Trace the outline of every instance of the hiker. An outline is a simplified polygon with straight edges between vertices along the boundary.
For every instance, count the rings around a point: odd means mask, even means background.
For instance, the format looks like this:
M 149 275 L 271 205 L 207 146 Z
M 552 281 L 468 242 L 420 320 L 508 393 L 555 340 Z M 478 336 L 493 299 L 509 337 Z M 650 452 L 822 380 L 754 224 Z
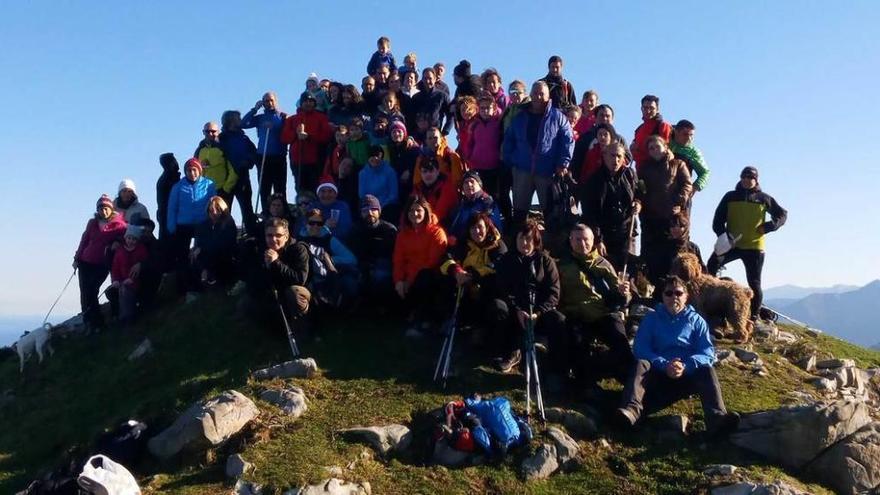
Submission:
M 656 271 L 656 280 L 661 280 L 669 274 L 672 263 L 676 256 L 681 253 L 690 253 L 696 256 L 703 273 L 708 273 L 707 268 L 703 260 L 701 252 L 698 246 L 690 240 L 690 221 L 686 214 L 680 212 L 671 216 L 668 223 L 668 230 L 653 247 L 651 251 L 644 254 L 647 266 Z
M 467 238 L 471 218 L 479 213 L 486 213 L 492 218 L 493 224 L 499 231 L 503 230 L 502 223 L 498 207 L 491 196 L 484 190 L 480 174 L 475 170 L 468 170 L 464 175 L 460 190 L 460 200 L 457 206 L 449 216 L 450 219 L 448 233 L 450 237 L 450 242 L 454 244 L 453 238 L 463 240 Z
M 536 222 L 529 220 L 522 224 L 516 232 L 516 250 L 509 251 L 495 264 L 498 298 L 493 301 L 492 309 L 494 326 L 498 334 L 496 339 L 504 354 L 496 360 L 500 371 L 508 373 L 521 362 L 527 321 L 533 320 L 535 334 L 549 338 L 550 355 L 548 361 L 556 372 L 562 373 L 564 366 L 558 355 L 567 344 L 564 316 L 556 309 L 559 301 L 560 291 L 559 277 L 555 261 L 543 249 L 541 230 Z M 530 304 L 530 293 L 534 293 L 534 304 Z
M 503 218 L 509 221 L 513 218 L 513 208 L 511 196 L 511 191 L 513 182 L 511 161 L 504 155 L 503 146 L 503 138 L 514 119 L 523 109 L 528 107 L 530 100 L 525 84 L 519 80 L 513 80 L 508 87 L 509 104 L 501 116 L 501 147 L 499 157 L 501 164 L 499 171 L 498 190 L 496 198 Z
M 563 175 L 567 173 L 573 146 L 571 127 L 563 113 L 550 104 L 550 94 L 548 84 L 542 81 L 537 81 L 532 85 L 531 99 L 527 107 L 516 116 L 505 133 L 503 141 L 503 155 L 506 162 L 512 165 L 513 173 L 513 194 L 514 222 L 518 224 L 524 221 L 531 206 L 532 196 L 536 191 L 541 209 L 548 209 L 553 174 Z
M 183 278 L 188 271 L 190 244 L 195 234 L 196 227 L 208 219 L 207 208 L 209 199 L 216 196 L 216 189 L 213 181 L 203 176 L 201 163 L 195 157 L 186 161 L 184 168 L 185 177 L 173 187 L 170 194 L 167 221 L 169 233 L 173 235 L 170 257 L 170 261 L 177 270 L 180 276 L 177 290 L 182 293 L 186 288 Z
M 363 104 L 363 100 L 360 93 L 354 85 L 349 84 L 342 87 L 341 94 L 341 100 L 339 103 L 332 105 L 328 113 L 328 120 L 332 126 L 346 125 L 350 123 L 352 118 L 357 117 L 363 117 L 364 111 Z
M 707 322 L 687 303 L 688 293 L 684 282 L 676 276 L 671 276 L 660 286 L 663 302 L 657 305 L 654 312 L 647 314 L 641 322 L 634 342 L 633 351 L 637 361 L 624 388 L 622 404 L 616 411 L 615 420 L 625 428 L 631 427 L 641 418 L 694 394 L 699 396 L 703 409 L 708 433 L 712 436 L 722 436 L 735 430 L 739 422 L 739 414 L 727 412 L 713 365 L 717 361 Z
M 596 125 L 595 132 L 596 137 L 593 141 L 588 150 L 583 156 L 583 161 L 579 163 L 572 161 L 578 174 L 577 179 L 578 183 L 582 185 L 587 183 L 590 179 L 602 166 L 604 162 L 603 155 L 604 149 L 613 142 L 623 144 L 621 138 L 612 124 L 604 123 Z
M 649 94 L 644 96 L 641 100 L 642 123 L 636 128 L 633 141 L 630 146 L 630 150 L 636 163 L 637 171 L 641 174 L 643 165 L 651 159 L 648 147 L 649 143 L 649 138 L 653 136 L 658 136 L 664 143 L 668 143 L 671 137 L 672 129 L 671 125 L 663 120 L 662 116 L 659 112 L 659 97 Z
M 234 257 L 236 250 L 237 228 L 234 220 L 231 216 L 229 206 L 219 195 L 210 199 L 207 206 L 208 220 L 196 226 L 194 245 L 190 253 L 192 272 L 202 288 L 211 287 L 218 283 L 222 285 L 228 285 L 234 280 L 236 272 L 236 261 Z
M 702 191 L 707 185 L 710 172 L 701 151 L 693 144 L 693 140 L 695 132 L 695 127 L 693 123 L 685 119 L 681 119 L 673 128 L 672 138 L 669 142 L 669 148 L 674 154 L 676 158 L 684 161 L 687 166 L 690 173 L 697 175 L 693 180 L 693 191 L 689 203 L 688 209 L 690 209 L 690 203 L 697 191 Z
M 167 215 L 169 198 L 172 187 L 180 180 L 180 170 L 179 165 L 173 153 L 164 153 L 160 155 L 159 162 L 163 169 L 162 173 L 157 181 L 157 208 L 156 217 L 159 224 L 159 240 L 164 243 L 168 241 L 169 237 L 169 233 L 167 227 Z
M 391 51 L 391 42 L 389 38 L 382 36 L 376 41 L 377 48 L 376 52 L 373 53 L 367 65 L 367 74 L 373 76 L 379 68 L 379 67 L 383 65 L 387 67 L 396 67 L 396 64 L 393 53 Z
M 447 139 L 441 132 L 437 126 L 429 128 L 425 137 L 425 142 L 422 147 L 421 154 L 418 158 L 415 174 L 413 181 L 416 186 L 422 181 L 419 164 L 426 160 L 435 159 L 441 172 L 448 176 L 454 184 L 460 184 L 467 167 L 457 153 L 449 148 Z
M 660 285 L 663 268 L 656 262 L 658 258 L 650 256 L 659 249 L 667 234 L 671 217 L 675 214 L 681 212 L 688 216 L 687 205 L 691 194 L 692 186 L 689 173 L 683 161 L 674 158 L 668 150 L 666 142 L 661 136 L 651 136 L 646 140 L 649 157 L 638 170 L 639 177 L 644 183 L 644 191 L 639 191 L 637 198 L 641 204 L 640 219 L 642 228 L 641 255 L 647 263 L 648 278 L 656 288 Z
M 452 210 L 456 207 L 458 194 L 456 186 L 448 176 L 439 170 L 439 165 L 436 158 L 422 159 L 417 160 L 417 168 L 422 182 L 414 184 L 411 196 L 417 196 L 425 198 L 438 220 L 441 224 L 446 222 Z
M 235 110 L 224 111 L 221 118 L 221 131 L 219 137 L 220 146 L 226 158 L 233 168 L 238 178 L 236 183 L 232 190 L 232 195 L 237 201 L 241 212 L 242 222 L 249 234 L 255 236 L 259 233 L 256 228 L 256 217 L 253 204 L 253 190 L 249 172 L 254 166 L 256 161 L 257 149 L 254 144 L 241 128 L 241 113 Z M 229 202 L 230 210 L 233 203 Z
M 396 293 L 409 310 L 407 334 L 411 336 L 420 335 L 432 326 L 432 321 L 438 317 L 437 294 L 441 293 L 438 288 L 442 286 L 440 273 L 438 269 L 447 248 L 447 237 L 426 199 L 414 196 L 409 198 L 403 210 L 403 219 L 395 244 L 393 255 L 393 280 Z
M 281 140 L 281 132 L 287 117 L 285 113 L 278 110 L 277 95 L 273 92 L 266 92 L 253 108 L 242 117 L 241 127 L 244 129 L 257 128 L 258 141 L 257 146 L 258 155 L 255 160 L 258 174 L 258 186 L 262 209 L 267 208 L 269 194 L 273 192 L 282 194 L 286 196 L 287 174 L 286 165 L 286 155 L 287 147 Z M 256 114 L 262 108 L 264 113 Z
M 388 151 L 387 160 L 393 169 L 399 181 L 398 186 L 399 195 L 403 196 L 412 191 L 414 171 L 416 161 L 419 155 L 419 148 L 415 141 L 409 137 L 406 125 L 401 122 L 392 122 L 389 130 L 390 140 L 387 147 Z M 398 219 L 394 218 L 391 223 L 396 223 Z
M 479 323 L 488 328 L 492 324 L 488 309 L 497 297 L 496 262 L 507 252 L 507 248 L 491 216 L 486 212 L 477 212 L 469 218 L 467 226 L 467 237 L 462 237 L 447 250 L 446 257 L 440 268 L 440 272 L 454 280 L 455 286 L 463 290 L 461 310 L 466 320 Z
M 594 121 L 593 125 L 589 129 L 581 131 L 581 137 L 576 143 L 572 155 L 572 163 L 576 166 L 581 166 L 586 162 L 589 151 L 593 148 L 596 143 L 600 126 L 613 126 L 614 120 L 614 112 L 612 107 L 606 104 L 602 104 L 595 107 L 593 111 Z M 615 129 L 615 134 L 611 140 L 621 143 L 626 150 L 627 164 L 632 163 L 632 156 L 626 141 Z
M 446 65 L 441 62 L 436 62 L 433 66 L 436 78 L 435 85 L 436 89 L 446 94 L 447 98 L 450 97 L 450 89 L 446 82 L 443 81 L 443 78 L 446 72 Z M 420 81 L 420 90 L 422 89 Z
M 389 138 L 388 134 L 389 118 L 379 111 L 371 121 L 371 125 L 367 132 L 368 141 L 370 146 L 379 146 L 384 150 L 387 146 Z
M 317 201 L 312 206 L 320 210 L 324 219 L 326 219 L 326 225 L 333 234 L 343 240 L 347 239 L 352 227 L 352 218 L 349 206 L 346 202 L 338 199 L 338 189 L 332 182 L 324 182 L 317 187 Z
M 396 71 L 402 80 L 406 76 L 411 73 L 418 74 L 417 59 L 417 55 L 413 52 L 409 52 L 404 56 L 403 63 Z
M 307 211 L 305 227 L 298 234 L 299 240 L 307 245 L 310 255 L 310 275 L 307 287 L 312 295 L 312 300 L 316 307 L 337 308 L 343 307 L 344 303 L 351 303 L 357 293 L 358 280 L 357 261 L 353 253 L 325 226 L 325 220 L 320 209 L 315 208 Z
M 452 113 L 450 109 L 450 103 L 449 96 L 435 87 L 436 79 L 436 75 L 433 68 L 425 68 L 422 72 L 422 88 L 419 93 L 414 96 L 411 101 L 412 109 L 413 114 L 424 114 L 428 117 L 429 125 L 441 129 L 444 136 L 447 135 L 453 123 Z
M 401 103 L 396 93 L 388 92 L 382 97 L 380 106 L 373 116 L 374 120 L 381 115 L 386 118 L 386 123 L 389 124 L 398 121 L 405 123 L 409 121 L 401 109 Z
M 458 144 L 455 150 L 459 155 L 463 154 L 465 149 L 469 148 L 471 144 L 471 131 L 472 125 L 476 120 L 478 113 L 478 106 L 476 98 L 467 95 L 459 98 L 456 102 L 456 106 L 458 110 L 456 116 L 456 135 Z
M 130 179 L 123 179 L 118 186 L 118 194 L 114 202 L 114 210 L 122 214 L 127 224 L 131 224 L 141 220 L 149 220 L 150 216 L 147 209 L 139 200 L 136 191 L 135 183 Z
M 389 221 L 396 221 L 399 217 L 398 178 L 393 168 L 384 159 L 384 151 L 381 146 L 370 146 L 370 156 L 367 164 L 359 173 L 359 197 L 361 202 L 366 195 L 374 195 L 384 207 L 383 212 L 383 219 Z
M 129 224 L 125 231 L 123 244 L 114 251 L 111 267 L 111 284 L 107 291 L 107 296 L 111 304 L 111 311 L 123 325 L 130 323 L 136 315 L 137 304 L 141 297 L 140 291 L 141 277 L 146 275 L 142 267 L 147 262 L 149 255 L 148 249 L 140 240 L 144 232 L 144 228 Z
M 392 270 L 392 258 L 398 230 L 392 223 L 381 219 L 382 209 L 380 201 L 375 196 L 367 194 L 362 200 L 360 211 L 360 221 L 355 224 L 350 240 L 352 250 L 357 260 L 360 275 L 362 296 L 369 301 L 377 303 L 383 303 L 389 300 L 386 296 L 390 295 L 393 289 L 391 280 Z
M 582 96 L 581 103 L 578 105 L 581 110 L 581 117 L 575 126 L 574 130 L 582 136 L 596 124 L 596 116 L 594 112 L 599 103 L 599 94 L 594 90 L 591 89 L 584 92 Z
M 501 145 L 502 131 L 501 116 L 495 99 L 489 95 L 482 95 L 478 101 L 479 115 L 471 124 L 469 147 L 463 151 L 462 157 L 468 165 L 469 169 L 478 171 L 487 192 L 497 199 L 501 193 L 500 183 L 501 169 Z
M 313 94 L 307 91 L 301 94 L 299 109 L 296 114 L 286 118 L 281 133 L 281 142 L 289 145 L 289 154 L 291 171 L 296 181 L 296 191 L 312 190 L 318 185 L 325 154 L 325 147 L 333 135 L 333 131 L 325 114 L 316 109 L 317 100 Z
M 373 115 L 377 110 L 381 103 L 381 99 L 384 94 L 377 89 L 375 78 L 371 76 L 367 76 L 362 78 L 361 89 L 361 107 L 362 113 L 361 117 Z
M 553 55 L 548 60 L 548 74 L 539 80 L 548 85 L 549 93 L 549 97 L 554 107 L 561 109 L 577 105 L 576 94 L 573 87 L 570 82 L 563 77 L 562 73 L 563 65 L 563 61 L 561 57 L 557 55 Z
M 579 121 L 582 115 L 582 109 L 578 106 L 565 107 L 564 112 L 566 117 L 572 129 L 573 140 L 576 142 L 578 141 L 580 136 L 579 131 L 576 130 L 575 127 Z
M 569 248 L 558 263 L 561 291 L 559 307 L 570 326 L 579 326 L 585 340 L 595 337 L 609 347 L 609 357 L 606 365 L 599 365 L 595 362 L 586 363 L 584 350 L 567 345 L 557 354 L 565 357 L 565 363 L 577 370 L 576 376 L 591 375 L 598 377 L 594 372 L 610 368 L 622 383 L 634 363 L 621 310 L 628 304 L 630 293 L 629 284 L 625 278 L 619 278 L 615 268 L 597 251 L 593 231 L 586 225 L 578 223 L 571 228 L 569 234 Z
M 227 159 L 220 145 L 219 140 L 220 129 L 216 122 L 209 122 L 204 125 L 202 133 L 205 137 L 198 145 L 193 155 L 202 165 L 202 175 L 213 181 L 217 190 L 217 195 L 222 197 L 229 205 L 233 197 L 233 191 L 238 181 L 238 176 L 234 169 Z
M 105 194 L 100 197 L 96 204 L 96 213 L 87 223 L 74 257 L 72 266 L 78 273 L 81 309 L 84 323 L 89 331 L 101 330 L 104 322 L 99 303 L 99 290 L 109 273 L 113 254 L 111 249 L 114 243 L 122 241 L 127 227 L 122 214 L 114 211 L 113 201 Z
M 741 172 L 740 179 L 734 190 L 726 193 L 716 209 L 713 220 L 713 231 L 719 236 L 726 234 L 735 241 L 731 250 L 721 255 L 712 254 L 708 262 L 708 270 L 711 275 L 716 275 L 721 267 L 730 262 L 738 259 L 742 260 L 746 273 L 747 282 L 753 293 L 751 304 L 751 318 L 757 320 L 763 300 L 761 281 L 762 271 L 765 258 L 765 236 L 783 226 L 787 218 L 787 211 L 779 205 L 773 197 L 762 191 L 758 179 L 758 170 L 752 166 L 747 166 Z M 770 221 L 765 219 L 769 213 Z
M 298 113 L 305 101 L 306 94 L 315 101 L 315 105 L 314 110 L 324 115 L 326 115 L 330 105 L 329 97 L 324 87 L 320 84 L 319 79 L 316 73 L 313 72 L 308 75 L 305 85 L 305 90 L 297 101 L 296 106 Z M 326 84 L 329 85 L 329 79 Z
M 501 77 L 497 70 L 493 68 L 488 68 L 480 75 L 483 91 L 481 96 L 487 96 L 491 97 L 496 106 L 499 114 L 505 110 L 510 103 L 510 99 L 504 90 Z

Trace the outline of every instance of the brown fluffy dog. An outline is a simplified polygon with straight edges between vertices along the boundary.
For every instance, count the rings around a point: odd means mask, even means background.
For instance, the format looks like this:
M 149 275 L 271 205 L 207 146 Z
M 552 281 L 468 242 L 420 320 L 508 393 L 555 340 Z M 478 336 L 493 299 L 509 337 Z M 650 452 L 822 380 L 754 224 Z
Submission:
M 750 303 L 753 293 L 750 289 L 731 281 L 722 280 L 702 272 L 697 256 L 691 253 L 679 253 L 671 264 L 670 274 L 678 276 L 686 282 L 689 295 L 689 301 L 702 316 L 711 322 L 723 319 L 732 327 L 732 336 L 734 340 L 740 343 L 748 341 L 752 334 L 753 324 L 750 320 Z

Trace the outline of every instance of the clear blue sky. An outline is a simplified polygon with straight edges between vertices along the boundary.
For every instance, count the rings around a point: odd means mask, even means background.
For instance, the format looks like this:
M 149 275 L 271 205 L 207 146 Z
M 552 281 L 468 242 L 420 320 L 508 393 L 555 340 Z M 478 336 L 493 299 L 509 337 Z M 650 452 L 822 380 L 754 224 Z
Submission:
M 863 284 L 880 276 L 876 263 L 878 243 L 876 198 L 880 179 L 874 147 L 880 141 L 875 108 L 880 83 L 879 4 L 875 2 L 571 2 L 455 2 L 406 4 L 402 2 L 289 2 L 109 2 L 31 1 L 4 3 L 0 24 L 0 101 L 7 117 L 0 121 L 0 155 L 3 165 L 0 199 L 3 239 L 0 249 L 0 316 L 45 312 L 66 279 L 79 236 L 101 192 L 114 193 L 123 176 L 136 180 L 142 201 L 154 212 L 159 153 L 172 151 L 181 159 L 194 151 L 204 121 L 217 120 L 224 109 L 248 110 L 266 89 L 277 90 L 282 108 L 290 110 L 309 73 L 358 84 L 379 35 L 390 36 L 396 57 L 415 50 L 421 66 L 441 60 L 451 69 L 462 57 L 470 60 L 475 70 L 496 66 L 506 83 L 515 78 L 530 82 L 545 74 L 548 55 L 559 54 L 565 59 L 565 74 L 579 93 L 592 87 L 617 110 L 616 126 L 629 140 L 639 120 L 639 98 L 646 93 L 658 94 L 666 120 L 690 119 L 697 124 L 697 141 L 713 172 L 708 189 L 694 199 L 694 237 L 706 253 L 712 246 L 711 217 L 719 198 L 733 186 L 743 165 L 754 164 L 760 169 L 762 186 L 790 211 L 788 224 L 769 238 L 764 286 L 792 283 L 803 285 Z M 63 315 L 79 309 L 75 284 L 58 307 Z

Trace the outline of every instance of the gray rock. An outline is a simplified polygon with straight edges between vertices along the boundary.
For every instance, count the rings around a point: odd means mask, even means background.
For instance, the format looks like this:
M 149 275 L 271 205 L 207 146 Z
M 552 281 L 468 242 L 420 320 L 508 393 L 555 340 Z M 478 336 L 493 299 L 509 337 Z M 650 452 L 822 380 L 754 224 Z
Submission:
M 821 455 L 807 467 L 807 471 L 833 488 L 839 493 L 854 494 L 871 492 L 880 489 L 880 422 L 873 422 L 863 427 L 853 434 L 837 443 Z
M 234 485 L 232 493 L 235 495 L 262 495 L 262 486 L 251 482 L 247 482 L 239 479 Z
M 760 357 L 757 353 L 740 347 L 736 347 L 733 349 L 738 359 L 745 363 L 756 363 L 760 362 Z
M 302 389 L 298 387 L 290 387 L 280 390 L 269 389 L 261 393 L 260 399 L 278 406 L 286 415 L 291 416 L 295 419 L 301 416 L 307 409 L 306 398 Z
M 728 349 L 717 349 L 716 354 L 717 363 L 720 364 L 734 365 L 740 362 L 736 355 L 732 350 Z
M 556 448 L 552 444 L 543 443 L 533 455 L 528 457 L 523 460 L 521 466 L 524 477 L 528 480 L 535 480 L 546 479 L 560 467 L 557 458 Z
M 779 331 L 776 325 L 772 321 L 762 320 L 757 320 L 754 325 L 754 331 L 757 336 L 763 337 L 770 340 L 775 340 Z
M 779 331 L 774 339 L 777 341 L 786 344 L 791 344 L 796 343 L 799 339 L 795 334 L 788 332 L 783 331 Z
M 149 338 L 145 338 L 128 356 L 128 361 L 134 361 L 144 357 L 153 352 L 154 350 L 153 346 Z
M 819 369 L 831 369 L 844 367 L 845 368 L 850 368 L 855 367 L 855 362 L 851 359 L 828 359 L 826 360 L 818 361 L 815 366 Z
M 234 479 L 240 478 L 254 469 L 254 465 L 246 461 L 239 454 L 235 454 L 228 457 L 225 469 L 226 477 Z
M 371 485 L 367 482 L 354 483 L 344 481 L 337 478 L 330 478 L 317 484 L 305 486 L 298 489 L 288 491 L 283 495 L 371 495 Z
M 853 388 L 857 394 L 864 392 L 865 384 L 862 377 L 861 370 L 853 367 L 841 367 L 834 370 L 833 376 L 837 384 L 838 389 L 847 388 Z
M 816 366 L 817 358 L 815 354 L 806 357 L 797 362 L 797 366 L 807 372 L 811 372 L 816 370 Z
M 812 495 L 796 489 L 781 480 L 777 480 L 770 484 L 759 484 L 748 482 L 739 482 L 734 484 L 721 487 L 716 487 L 711 490 L 711 495 Z
M 741 419 L 738 430 L 730 436 L 730 441 L 740 447 L 758 453 L 773 462 L 789 468 L 798 469 L 806 465 L 821 452 L 838 441 L 848 436 L 870 422 L 869 409 L 864 402 L 838 400 L 832 403 L 821 403 L 788 407 L 745 415 Z
M 792 391 L 787 394 L 795 401 L 802 404 L 807 404 L 816 402 L 815 397 L 808 393 L 803 391 Z
M 580 438 L 591 438 L 595 436 L 598 430 L 595 421 L 591 418 L 577 411 L 554 407 L 546 410 L 545 413 L 547 421 L 554 423 L 561 424 L 573 435 Z
M 575 460 L 579 452 L 580 448 L 577 442 L 559 428 L 551 426 L 547 428 L 546 433 L 552 440 L 556 449 L 557 459 L 560 465 L 564 466 L 568 465 L 570 461 Z
M 820 377 L 813 380 L 813 384 L 819 391 L 831 393 L 837 390 L 837 381 L 829 378 Z
M 262 380 L 276 378 L 311 378 L 317 373 L 318 369 L 316 361 L 312 358 L 307 358 L 303 359 L 297 359 L 267 368 L 258 370 L 253 373 L 253 377 L 258 380 Z
M 408 448 L 412 440 L 412 435 L 409 428 L 403 425 L 397 424 L 390 424 L 392 425 L 369 427 L 362 427 L 339 430 L 339 433 L 348 440 L 363 442 L 368 444 L 384 457 L 391 453 L 401 451 Z
M 432 460 L 433 464 L 449 467 L 459 467 L 468 464 L 470 453 L 457 450 L 451 447 L 445 440 L 441 439 L 436 442 L 432 456 Z
M 728 464 L 715 464 L 707 466 L 703 471 L 703 475 L 710 477 L 730 476 L 736 473 L 738 467 L 734 465 Z
M 229 390 L 209 400 L 195 404 L 182 413 L 172 425 L 158 435 L 149 440 L 148 448 L 153 455 L 162 459 L 170 458 L 182 450 L 197 451 L 220 445 L 242 429 L 249 422 L 261 413 L 251 399 L 234 390 Z

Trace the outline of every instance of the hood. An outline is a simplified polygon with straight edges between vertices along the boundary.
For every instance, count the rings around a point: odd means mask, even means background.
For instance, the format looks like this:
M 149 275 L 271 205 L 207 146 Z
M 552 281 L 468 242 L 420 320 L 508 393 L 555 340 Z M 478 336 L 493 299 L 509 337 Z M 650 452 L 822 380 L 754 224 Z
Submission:
M 179 173 L 180 169 L 179 164 L 176 158 L 173 153 L 165 153 L 160 156 L 159 160 L 162 167 L 166 172 Z

